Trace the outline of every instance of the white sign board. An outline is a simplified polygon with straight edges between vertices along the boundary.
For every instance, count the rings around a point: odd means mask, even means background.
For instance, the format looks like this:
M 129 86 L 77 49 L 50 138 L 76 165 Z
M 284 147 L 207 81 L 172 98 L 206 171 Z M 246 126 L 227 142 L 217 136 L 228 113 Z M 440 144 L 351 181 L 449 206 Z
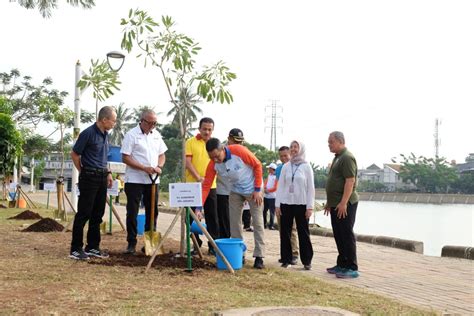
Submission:
M 56 184 L 54 183 L 44 183 L 43 190 L 45 191 L 56 192 Z
M 107 195 L 112 196 L 118 196 L 119 192 L 118 185 L 119 187 L 119 180 L 114 180 L 112 186 L 112 187 L 107 189 Z
M 194 183 L 169 183 L 169 198 L 170 206 L 175 207 L 202 207 L 202 192 L 201 183 L 198 182 Z

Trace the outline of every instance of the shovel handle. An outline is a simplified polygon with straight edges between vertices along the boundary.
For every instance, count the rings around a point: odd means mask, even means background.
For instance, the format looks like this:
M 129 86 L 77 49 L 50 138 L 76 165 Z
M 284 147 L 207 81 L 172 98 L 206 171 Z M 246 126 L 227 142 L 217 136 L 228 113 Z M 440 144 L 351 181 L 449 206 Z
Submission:
M 152 181 L 151 194 L 151 202 L 150 209 L 151 207 L 150 218 L 150 231 L 153 232 L 154 230 L 154 221 L 155 205 L 156 185 L 156 181 L 159 175 L 157 174 L 154 176 L 153 176 L 149 174 L 150 180 Z

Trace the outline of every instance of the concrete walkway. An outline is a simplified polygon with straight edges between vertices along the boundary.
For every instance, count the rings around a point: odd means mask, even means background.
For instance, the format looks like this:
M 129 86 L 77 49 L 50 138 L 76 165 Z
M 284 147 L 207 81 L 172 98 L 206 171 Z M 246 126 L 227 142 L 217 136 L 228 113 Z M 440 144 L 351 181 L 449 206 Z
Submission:
M 363 289 L 402 301 L 409 304 L 449 314 L 474 314 L 474 261 L 465 259 L 433 257 L 398 249 L 364 243 L 358 243 L 358 261 L 361 276 L 357 279 L 345 280 L 338 279 L 327 273 L 325 269 L 335 264 L 337 253 L 336 246 L 333 238 L 326 237 L 312 236 L 313 248 L 315 252 L 311 271 L 304 271 L 301 264 L 289 268 L 289 270 L 301 273 L 339 285 L 345 285 Z M 279 268 L 279 249 L 280 245 L 278 231 L 265 230 L 266 252 L 265 263 L 267 267 Z M 164 234 L 175 215 L 160 213 L 158 223 L 158 229 Z M 253 233 L 244 232 L 245 242 L 248 248 L 247 258 L 251 258 L 254 246 L 253 241 Z M 46 194 L 42 193 L 30 194 L 34 201 L 45 203 Z M 171 238 L 179 239 L 179 221 L 171 233 Z M 122 215 L 122 220 L 125 221 L 125 209 L 122 205 L 117 208 Z M 56 204 L 51 198 L 51 206 Z

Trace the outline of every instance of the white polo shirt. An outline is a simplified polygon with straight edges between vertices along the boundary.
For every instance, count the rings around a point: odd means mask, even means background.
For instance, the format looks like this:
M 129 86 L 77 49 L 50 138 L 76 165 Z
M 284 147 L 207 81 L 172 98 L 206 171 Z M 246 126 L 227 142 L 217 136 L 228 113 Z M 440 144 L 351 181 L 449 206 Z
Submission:
M 162 138 L 161 134 L 156 130 L 154 130 L 148 134 L 144 134 L 139 125 L 127 132 L 124 138 L 121 149 L 122 154 L 130 155 L 135 160 L 145 166 L 149 166 L 154 167 L 158 166 L 158 157 L 167 151 L 167 147 Z M 128 183 L 151 184 L 151 180 L 146 172 L 132 168 L 127 165 L 125 175 L 125 182 Z M 159 177 L 156 182 L 159 183 Z

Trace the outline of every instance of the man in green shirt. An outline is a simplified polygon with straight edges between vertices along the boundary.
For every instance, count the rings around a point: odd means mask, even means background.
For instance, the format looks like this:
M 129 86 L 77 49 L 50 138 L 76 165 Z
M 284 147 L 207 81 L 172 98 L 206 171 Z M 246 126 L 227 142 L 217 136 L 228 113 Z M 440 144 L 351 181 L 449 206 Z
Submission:
M 359 197 L 356 191 L 357 165 L 355 157 L 346 149 L 344 134 L 338 131 L 330 133 L 328 140 L 328 145 L 331 152 L 335 154 L 330 168 L 326 186 L 327 201 L 325 207 L 325 215 L 330 214 L 333 232 L 338 251 L 337 264 L 333 267 L 327 269 L 327 273 L 334 274 L 339 278 L 355 278 L 359 276 L 358 269 L 356 251 L 356 241 L 353 229 L 355 221 Z

